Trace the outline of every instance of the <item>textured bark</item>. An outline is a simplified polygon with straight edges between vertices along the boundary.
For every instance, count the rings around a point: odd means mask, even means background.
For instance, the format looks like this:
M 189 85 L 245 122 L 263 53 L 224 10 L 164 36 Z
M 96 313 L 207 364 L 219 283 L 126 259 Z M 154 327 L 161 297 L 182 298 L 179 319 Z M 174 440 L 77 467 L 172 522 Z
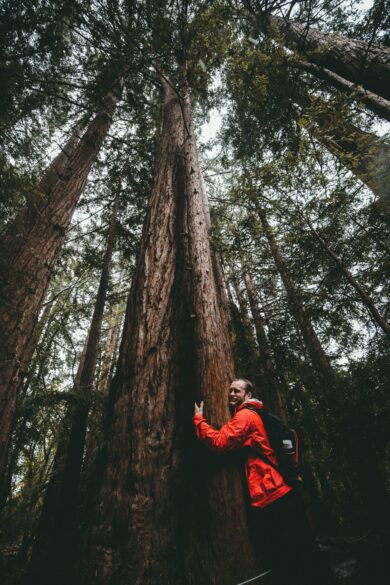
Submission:
M 19 223 L 10 227 L 4 239 L 4 252 L 0 261 L 0 274 L 2 290 L 2 296 L 0 308 L 1 353 L 0 398 L 0 474 L 3 473 L 16 406 L 17 390 L 22 373 L 30 356 L 30 341 L 37 323 L 38 315 L 59 254 L 65 238 L 65 233 L 84 187 L 91 167 L 97 156 L 111 123 L 111 118 L 117 99 L 113 92 L 106 96 L 106 102 L 104 108 L 90 123 L 87 130 L 70 155 L 64 150 L 53 164 L 42 180 L 42 202 L 35 210 L 26 209 L 22 214 L 22 229 L 21 233 Z M 18 243 L 11 243 L 12 235 Z
M 115 322 L 109 329 L 106 339 L 102 364 L 101 372 L 98 385 L 98 391 L 99 395 L 103 396 L 107 395 L 111 379 L 113 358 L 117 344 L 117 341 L 119 333 L 119 324 Z
M 180 164 L 178 156 L 184 135 L 180 104 L 168 83 L 164 82 L 165 97 L 163 129 L 155 180 L 128 303 L 116 374 L 110 389 L 111 400 L 113 404 L 109 424 L 106 462 L 100 491 L 98 516 L 92 536 L 92 563 L 93 583 L 146 585 L 159 582 L 167 584 L 174 583 L 180 569 L 177 556 L 177 513 L 175 499 L 178 451 L 175 439 L 175 406 L 177 389 L 177 370 L 174 328 L 174 293 L 178 235 L 176 178 Z
M 269 22 L 276 26 L 283 34 L 288 46 L 297 48 L 299 52 L 303 54 L 307 60 L 331 71 L 355 84 L 359 85 L 385 99 L 390 101 L 390 48 L 377 44 L 370 44 L 364 41 L 322 32 L 313 28 L 309 28 L 299 23 L 288 21 L 276 16 L 271 16 Z
M 181 104 L 168 83 L 163 79 L 165 98 L 163 128 L 155 180 L 128 305 L 117 370 L 110 391 L 112 406 L 109 425 L 106 463 L 101 486 L 97 521 L 92 536 L 92 581 L 97 584 L 176 585 L 199 583 L 221 585 L 233 583 L 252 574 L 254 566 L 245 523 L 241 481 L 236 467 L 208 457 L 194 436 L 192 424 L 193 401 L 201 395 L 206 400 L 209 418 L 220 425 L 229 418 L 225 393 L 233 371 L 227 328 L 221 308 L 221 288 L 208 237 L 208 216 L 193 133 L 189 103 Z M 245 555 L 237 555 L 237 549 L 246 551 Z
M 390 336 L 390 325 L 386 320 L 379 312 L 375 304 L 368 293 L 364 288 L 354 277 L 351 272 L 347 269 L 342 261 L 329 246 L 326 242 L 320 235 L 314 227 L 310 225 L 310 230 L 319 242 L 328 255 L 335 263 L 358 294 L 362 302 L 369 312 L 374 320 L 376 322 L 386 335 Z
M 257 340 L 260 350 L 260 358 L 262 365 L 264 380 L 267 385 L 270 404 L 270 409 L 278 415 L 282 420 L 287 421 L 287 415 L 282 396 L 280 384 L 274 363 L 271 349 L 265 329 L 265 322 L 255 297 L 252 279 L 248 272 L 244 276 L 245 284 L 255 328 Z
M 119 198 L 119 193 L 115 201 L 111 218 L 106 248 L 103 260 L 100 280 L 90 327 L 81 358 L 73 390 L 74 395 L 78 397 L 76 404 L 70 407 L 66 416 L 66 425 L 55 456 L 51 479 L 44 500 L 38 533 L 34 544 L 30 575 L 31 584 L 38 582 L 44 585 L 49 585 L 53 583 L 68 584 L 74 576 L 77 550 L 77 536 L 79 491 L 80 477 L 85 441 L 87 421 L 98 354 L 100 334 L 109 280 L 111 261 L 115 239 Z
M 323 348 L 310 320 L 305 308 L 299 292 L 295 284 L 292 280 L 288 272 L 287 267 L 267 218 L 265 210 L 258 203 L 257 211 L 267 239 L 277 268 L 285 288 L 290 309 L 298 324 L 307 351 L 316 370 L 322 386 L 326 390 L 336 386 L 335 373 L 332 368 L 330 361 Z
M 217 279 L 215 275 L 209 239 L 209 226 L 205 194 L 199 165 L 189 101 L 183 106 L 188 132 L 184 147 L 186 207 L 186 219 L 188 231 L 188 257 L 191 274 L 190 282 L 196 361 L 194 371 L 196 393 L 205 400 L 205 415 L 213 424 L 220 425 L 228 421 L 227 390 L 234 375 L 233 358 Z M 203 538 L 199 531 L 201 516 L 193 517 L 189 535 L 198 533 L 198 539 L 190 546 L 192 567 L 186 569 L 193 574 L 198 565 L 203 564 L 204 575 L 195 573 L 195 583 L 235 583 L 254 575 L 255 568 L 253 554 L 246 526 L 241 479 L 237 468 L 219 464 L 212 457 L 204 479 L 207 490 L 208 515 Z M 237 550 L 245 551 L 244 559 L 237 554 Z M 212 558 L 206 562 L 207 555 Z

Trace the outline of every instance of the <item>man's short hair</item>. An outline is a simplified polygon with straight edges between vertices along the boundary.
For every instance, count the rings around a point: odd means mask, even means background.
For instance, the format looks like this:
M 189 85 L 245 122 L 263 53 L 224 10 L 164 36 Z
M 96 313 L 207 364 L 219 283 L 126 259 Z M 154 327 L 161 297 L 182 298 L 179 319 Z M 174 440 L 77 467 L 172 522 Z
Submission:
M 254 385 L 249 379 L 238 377 L 240 378 L 236 378 L 235 381 L 240 381 L 244 382 L 245 386 L 245 393 L 251 392 L 253 395 L 254 391 Z

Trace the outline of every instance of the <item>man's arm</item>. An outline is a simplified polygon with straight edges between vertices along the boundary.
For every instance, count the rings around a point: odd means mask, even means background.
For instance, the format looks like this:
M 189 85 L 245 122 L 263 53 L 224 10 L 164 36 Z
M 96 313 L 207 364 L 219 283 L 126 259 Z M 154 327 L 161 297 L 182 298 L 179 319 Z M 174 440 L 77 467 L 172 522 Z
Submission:
M 209 425 L 203 415 L 203 401 L 200 406 L 195 404 L 195 413 L 193 419 L 196 433 L 201 442 L 205 444 L 209 449 L 216 453 L 223 453 L 240 447 L 246 440 L 250 432 L 250 419 L 247 415 L 247 411 L 241 410 L 226 424 L 219 430 L 214 429 L 211 425 Z

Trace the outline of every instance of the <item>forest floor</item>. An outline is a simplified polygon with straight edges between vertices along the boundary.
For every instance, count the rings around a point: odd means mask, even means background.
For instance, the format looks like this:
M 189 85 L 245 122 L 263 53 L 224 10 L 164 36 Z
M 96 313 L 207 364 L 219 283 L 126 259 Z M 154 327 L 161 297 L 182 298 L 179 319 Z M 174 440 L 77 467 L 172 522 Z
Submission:
M 316 539 L 323 554 L 328 558 L 337 584 L 344 585 L 388 585 L 388 567 L 382 551 L 379 536 L 372 534 L 366 534 L 361 536 L 345 537 L 320 537 Z M 20 566 L 17 558 L 18 546 L 2 546 L 0 550 L 0 582 L 4 585 L 21 585 L 26 568 Z
M 334 574 L 338 583 L 345 585 L 387 585 L 388 581 L 388 569 L 381 545 L 379 536 L 374 534 L 366 534 L 361 536 L 347 537 L 322 537 L 316 538 L 322 552 L 327 556 Z

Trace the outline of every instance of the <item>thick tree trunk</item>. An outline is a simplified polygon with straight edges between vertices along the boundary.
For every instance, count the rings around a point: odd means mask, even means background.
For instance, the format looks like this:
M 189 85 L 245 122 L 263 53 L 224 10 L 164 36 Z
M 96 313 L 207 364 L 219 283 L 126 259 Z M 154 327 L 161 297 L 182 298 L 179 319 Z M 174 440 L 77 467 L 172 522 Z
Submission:
M 22 227 L 21 244 L 13 245 L 9 242 L 12 225 L 5 238 L 5 247 L 0 266 L 0 274 L 2 289 L 2 296 L 0 308 L 1 351 L 0 399 L 0 474 L 3 473 L 14 417 L 19 380 L 30 356 L 30 341 L 37 323 L 37 318 L 59 254 L 65 238 L 65 233 L 84 187 L 90 170 L 98 154 L 109 128 L 117 97 L 113 92 L 106 96 L 105 107 L 92 121 L 70 156 L 63 150 L 42 181 L 42 189 L 49 189 L 43 196 L 43 203 L 31 213 L 28 209 L 24 215 L 25 222 Z M 15 225 L 15 233 L 18 240 L 19 226 Z
M 155 180 L 128 303 L 116 374 L 110 387 L 111 411 L 107 436 L 108 440 L 105 466 L 100 493 L 97 521 L 92 534 L 92 563 L 93 583 L 146 585 L 159 582 L 167 585 L 177 582 L 179 572 L 176 504 L 174 497 L 177 486 L 178 448 L 176 444 L 176 395 L 178 391 L 176 348 L 174 329 L 175 318 L 174 293 L 179 231 L 177 223 L 177 177 L 180 166 L 179 151 L 184 138 L 182 114 L 178 99 L 167 82 L 163 81 L 165 97 L 163 129 Z
M 287 415 L 282 396 L 282 393 L 273 360 L 272 352 L 265 329 L 265 323 L 255 297 L 252 279 L 249 273 L 245 273 L 244 279 L 249 301 L 249 303 L 254 322 L 257 340 L 260 350 L 260 356 L 264 379 L 267 385 L 270 404 L 270 409 L 283 420 L 287 422 Z
M 236 470 L 208 458 L 195 438 L 192 423 L 193 401 L 202 395 L 207 404 L 209 418 L 220 425 L 228 419 L 226 392 L 233 370 L 226 323 L 221 310 L 221 287 L 216 284 L 215 269 L 208 237 L 208 217 L 194 140 L 189 103 L 182 105 L 168 83 L 163 79 L 165 98 L 163 129 L 155 181 L 128 305 L 117 370 L 111 388 L 112 411 L 110 417 L 106 463 L 102 482 L 97 522 L 92 535 L 92 582 L 102 584 L 166 585 L 235 583 L 252 574 L 254 566 L 246 530 L 240 478 Z M 245 555 L 237 555 L 237 549 L 245 551 Z
M 390 325 L 386 320 L 379 312 L 375 304 L 368 293 L 364 288 L 354 277 L 351 272 L 347 269 L 342 261 L 328 245 L 313 226 L 309 225 L 310 230 L 328 255 L 335 263 L 358 294 L 361 300 L 375 321 L 387 336 L 390 336 Z
M 280 17 L 270 16 L 269 22 L 276 26 L 283 34 L 287 45 L 291 47 L 296 47 L 305 57 L 309 61 L 331 71 L 355 84 L 359 85 L 385 99 L 390 101 L 390 48 L 377 44 L 370 44 L 364 41 L 322 32 L 318 30 L 295 22 L 287 21 Z
M 193 331 L 196 360 L 194 370 L 195 390 L 198 397 L 205 400 L 205 415 L 213 424 L 220 425 L 228 421 L 227 391 L 234 374 L 233 358 L 218 283 L 213 264 L 209 238 L 209 226 L 206 200 L 196 146 L 189 99 L 184 106 L 186 126 L 189 132 L 184 145 L 186 208 L 186 222 L 188 230 L 188 245 L 187 249 L 190 272 L 190 288 L 192 299 Z M 205 476 L 198 479 L 200 470 L 195 470 L 194 484 L 202 489 L 207 488 L 208 516 L 195 506 L 189 536 L 199 534 L 195 546 L 190 545 L 191 555 L 188 571 L 196 576 L 194 568 L 201 568 L 195 582 L 222 584 L 239 582 L 253 575 L 255 567 L 252 549 L 248 536 L 243 500 L 242 485 L 238 469 L 221 464 L 211 457 Z M 245 551 L 244 559 L 237 555 L 237 550 Z M 200 533 L 200 525 L 207 519 L 205 524 Z M 205 559 L 200 564 L 199 559 Z
M 257 211 L 267 239 L 277 268 L 285 288 L 290 309 L 298 324 L 307 351 L 316 370 L 318 376 L 321 381 L 321 385 L 324 390 L 334 387 L 336 382 L 335 375 L 329 359 L 325 352 L 315 331 L 301 299 L 299 291 L 293 282 L 288 272 L 287 267 L 278 245 L 272 229 L 268 221 L 266 213 L 264 208 L 257 204 Z
M 53 583 L 66 584 L 70 582 L 75 569 L 77 533 L 79 492 L 80 476 L 84 449 L 88 415 L 97 359 L 101 327 L 109 282 L 111 261 L 115 239 L 119 198 L 119 192 L 116 197 L 112 213 L 106 247 L 102 265 L 102 270 L 91 323 L 78 370 L 73 391 L 78 398 L 76 404 L 70 407 L 66 417 L 69 426 L 61 439 L 54 461 L 52 475 L 44 501 L 38 534 L 34 545 L 31 570 L 31 583 L 39 582 L 43 585 L 49 585 Z

